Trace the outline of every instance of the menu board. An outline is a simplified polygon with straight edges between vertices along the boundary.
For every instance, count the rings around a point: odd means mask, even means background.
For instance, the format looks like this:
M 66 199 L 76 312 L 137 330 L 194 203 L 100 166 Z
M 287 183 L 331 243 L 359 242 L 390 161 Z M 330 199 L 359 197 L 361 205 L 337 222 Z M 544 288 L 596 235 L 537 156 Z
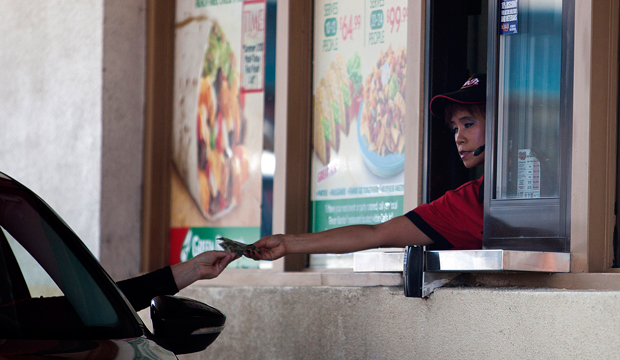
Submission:
M 216 238 L 222 236 L 246 243 L 255 242 L 260 236 L 262 178 L 260 164 L 263 137 L 264 87 L 265 0 L 177 0 L 175 38 L 173 137 L 173 171 L 171 179 L 171 211 L 170 264 L 185 261 L 201 252 L 221 249 Z M 258 267 L 257 262 L 244 257 L 229 266 L 247 268 Z
M 403 214 L 405 147 L 405 123 L 407 16 L 407 0 L 315 0 L 313 95 L 313 142 L 311 191 L 312 211 L 312 231 L 316 232 L 346 225 L 380 223 Z
M 517 198 L 540 198 L 540 180 L 541 172 L 540 161 L 535 152 L 530 149 L 518 149 L 518 164 L 517 187 Z

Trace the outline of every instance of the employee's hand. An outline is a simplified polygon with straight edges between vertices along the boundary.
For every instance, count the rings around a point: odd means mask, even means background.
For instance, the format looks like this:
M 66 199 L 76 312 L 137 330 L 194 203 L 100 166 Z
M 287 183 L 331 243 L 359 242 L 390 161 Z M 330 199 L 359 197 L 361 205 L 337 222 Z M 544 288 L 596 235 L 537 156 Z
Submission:
M 288 253 L 286 245 L 289 242 L 288 235 L 270 235 L 263 238 L 253 244 L 256 248 L 256 250 L 249 250 L 244 253 L 244 255 L 255 260 L 275 260 L 287 254 Z
M 232 261 L 240 257 L 240 256 L 234 253 L 227 254 L 223 251 L 206 251 L 192 258 L 185 262 L 173 265 L 171 268 L 178 289 L 180 290 L 200 279 L 211 279 L 217 277 L 226 267 Z

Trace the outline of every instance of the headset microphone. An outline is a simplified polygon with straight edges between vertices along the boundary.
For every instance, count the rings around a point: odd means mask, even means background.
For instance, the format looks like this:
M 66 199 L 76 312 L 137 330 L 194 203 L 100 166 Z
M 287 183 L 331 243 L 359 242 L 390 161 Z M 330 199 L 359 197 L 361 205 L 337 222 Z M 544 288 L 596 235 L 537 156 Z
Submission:
M 485 145 L 483 145 L 479 147 L 473 152 L 473 156 L 479 156 L 483 151 L 484 153 L 485 148 Z

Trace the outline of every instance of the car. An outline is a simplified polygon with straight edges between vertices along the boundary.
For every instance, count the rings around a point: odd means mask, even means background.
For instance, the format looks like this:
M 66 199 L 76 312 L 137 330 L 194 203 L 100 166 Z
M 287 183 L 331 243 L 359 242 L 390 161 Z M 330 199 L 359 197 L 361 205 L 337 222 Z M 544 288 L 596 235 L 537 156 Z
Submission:
M 147 328 L 115 283 L 80 239 L 60 217 L 38 196 L 13 178 L 0 171 L 0 358 L 47 358 L 66 357 L 74 359 L 131 359 L 138 358 L 161 359 L 175 359 L 177 354 L 189 353 L 203 350 L 214 341 L 224 328 L 226 316 L 217 309 L 195 300 L 167 295 L 154 297 L 150 305 L 153 333 Z

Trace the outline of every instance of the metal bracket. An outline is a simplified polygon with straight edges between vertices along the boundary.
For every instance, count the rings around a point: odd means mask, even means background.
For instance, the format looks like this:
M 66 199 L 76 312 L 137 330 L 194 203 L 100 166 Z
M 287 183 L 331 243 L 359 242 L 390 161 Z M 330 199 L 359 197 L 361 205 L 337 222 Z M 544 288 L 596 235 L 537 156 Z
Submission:
M 436 289 L 446 284 L 463 272 L 500 272 L 511 271 L 560 273 L 570 271 L 570 253 L 526 251 L 503 250 L 499 249 L 485 250 L 458 250 L 424 251 L 423 246 L 406 247 L 403 262 L 404 294 L 408 297 L 427 297 Z

